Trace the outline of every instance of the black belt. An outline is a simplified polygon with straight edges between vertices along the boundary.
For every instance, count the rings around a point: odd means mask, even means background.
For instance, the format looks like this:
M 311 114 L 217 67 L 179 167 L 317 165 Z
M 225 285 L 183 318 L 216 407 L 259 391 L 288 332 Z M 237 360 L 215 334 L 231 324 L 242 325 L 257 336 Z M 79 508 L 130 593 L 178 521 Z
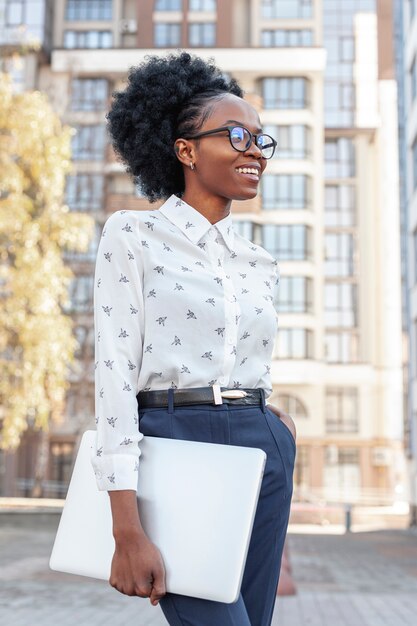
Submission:
M 262 394 L 260 388 L 246 388 L 232 389 L 215 384 L 215 385 L 206 387 L 181 389 L 173 389 L 173 397 L 174 405 L 213 404 L 228 404 L 253 405 L 260 404 L 262 400 Z M 136 395 L 139 408 L 168 407 L 168 389 L 164 390 L 157 390 L 141 391 Z

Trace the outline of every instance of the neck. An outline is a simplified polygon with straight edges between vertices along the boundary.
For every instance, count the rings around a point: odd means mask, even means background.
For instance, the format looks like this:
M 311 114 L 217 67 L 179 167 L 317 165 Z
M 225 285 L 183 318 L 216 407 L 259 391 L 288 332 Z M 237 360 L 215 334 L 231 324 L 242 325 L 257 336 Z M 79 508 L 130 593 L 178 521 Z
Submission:
M 225 198 L 213 195 L 207 195 L 198 191 L 185 190 L 184 194 L 182 195 L 182 199 L 205 217 L 212 225 L 229 215 L 232 201 Z

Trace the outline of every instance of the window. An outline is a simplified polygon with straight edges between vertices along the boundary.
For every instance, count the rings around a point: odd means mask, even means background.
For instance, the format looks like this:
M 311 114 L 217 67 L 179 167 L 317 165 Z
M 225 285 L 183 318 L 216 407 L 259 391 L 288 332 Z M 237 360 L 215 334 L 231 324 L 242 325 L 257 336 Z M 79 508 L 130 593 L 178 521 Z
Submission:
M 65 498 L 71 477 L 74 459 L 75 445 L 73 441 L 69 441 L 65 442 L 61 441 L 50 441 L 50 453 L 49 457 L 50 469 L 50 476 L 49 489 L 55 492 L 49 494 L 57 497 Z
M 216 0 L 189 0 L 189 11 L 194 12 L 194 11 L 199 12 L 197 11 L 204 12 L 216 12 Z
M 305 500 L 309 501 L 311 498 L 310 457 L 310 451 L 309 446 L 297 444 L 297 449 L 295 462 L 293 479 L 294 487 L 294 501 L 299 502 Z
M 24 26 L 36 25 L 41 26 L 45 16 L 45 0 L 9 0 L 2 4 L 2 9 L 5 4 L 5 26 L 13 26 L 26 25 Z
M 104 125 L 84 125 L 82 126 L 75 126 L 77 133 L 72 139 L 72 155 L 74 160 L 95 160 L 100 161 L 104 159 L 105 146 L 106 140 L 106 130 Z
M 355 58 L 355 39 L 351 36 L 343 36 L 345 37 L 340 37 L 339 42 L 339 58 L 341 62 L 353 62 Z
M 325 421 L 326 433 L 357 433 L 359 429 L 359 418 L 358 393 L 356 388 L 335 388 L 326 390 L 325 411 Z
M 325 332 L 325 359 L 327 363 L 357 363 L 359 360 L 359 340 L 357 332 L 351 331 Z
M 347 233 L 343 232 L 337 233 L 329 233 L 325 233 L 325 260 L 324 264 L 326 277 L 349 277 L 355 275 L 355 257 L 354 259 L 355 248 L 354 237 L 352 233 Z
M 65 18 L 67 21 L 106 20 L 108 21 L 112 19 L 112 0 L 67 0 Z
M 415 190 L 417 187 L 417 138 L 416 138 L 413 143 L 412 148 L 412 154 L 413 174 L 413 189 Z
M 73 48 L 85 48 L 92 49 L 99 48 L 112 48 L 112 35 L 111 31 L 97 31 L 99 30 L 82 31 L 66 30 L 64 33 L 64 48 L 72 49 Z
M 311 155 L 311 130 L 307 126 L 301 125 L 275 126 L 276 125 L 265 125 L 263 128 L 265 133 L 269 134 L 276 139 L 278 144 L 273 159 L 304 159 Z
M 413 233 L 413 239 L 414 257 L 414 283 L 417 283 L 417 228 Z
M 193 23 L 189 24 L 189 46 L 196 46 L 211 47 L 215 46 L 216 34 L 216 27 L 215 23 L 203 23 Z
M 262 80 L 262 88 L 263 104 L 265 109 L 302 109 L 307 107 L 307 87 L 308 81 L 304 78 L 266 78 Z
M 276 340 L 274 348 L 274 358 L 283 359 L 301 359 L 312 358 L 313 350 L 313 334 L 311 330 L 299 328 L 280 328 Z
M 251 221 L 235 220 L 233 223 L 233 228 L 235 232 L 248 239 L 253 242 L 253 237 L 254 225 Z
M 279 405 L 282 410 L 290 415 L 295 421 L 300 418 L 300 419 L 304 419 L 308 418 L 308 413 L 304 403 L 299 400 L 296 396 L 285 394 L 280 393 L 276 401 Z M 275 399 L 273 399 L 271 403 L 275 404 Z
M 1 3 L 1 13 L 2 17 L 1 40 L 3 45 L 6 43 L 22 43 L 28 40 L 41 42 L 44 41 L 45 29 L 45 0 L 9 0 Z
M 102 175 L 98 174 L 79 174 L 68 176 L 66 182 L 66 201 L 71 211 L 90 212 L 97 211 L 102 207 L 103 197 L 103 190 L 104 180 Z
M 277 19 L 281 18 L 296 19 L 306 19 L 311 18 L 313 14 L 312 5 L 312 0 L 261 0 L 261 12 L 262 18 L 269 19 Z
M 87 78 L 83 79 L 72 79 L 72 85 L 71 110 L 76 111 L 82 110 L 85 111 L 98 111 L 106 109 L 107 105 L 108 91 L 108 82 L 106 79 L 96 78 Z
M 93 293 L 94 275 L 78 275 L 73 278 L 70 284 L 69 289 L 70 306 L 66 308 L 66 313 L 91 313 L 93 310 Z
M 154 45 L 158 47 L 174 47 L 180 45 L 181 37 L 181 24 L 177 23 L 155 23 L 154 26 Z
M 348 327 L 356 327 L 358 322 L 357 317 L 358 310 L 357 295 L 357 285 L 353 284 L 339 283 L 326 283 L 324 294 L 325 315 L 324 316 L 325 324 L 328 328 L 333 327 L 345 328 Z
M 90 421 L 95 414 L 94 384 L 88 383 L 84 380 L 76 384 L 72 384 L 67 394 L 65 412 L 67 419 L 70 423 L 78 420 L 80 423 Z M 94 358 L 91 363 L 94 368 Z
M 182 11 L 182 8 L 183 0 L 156 0 L 155 5 L 155 11 Z
M 348 138 L 341 137 L 334 139 L 326 139 L 325 144 L 325 176 L 327 179 L 338 178 L 347 178 L 354 177 L 356 172 L 355 161 L 355 148 L 353 140 Z
M 16 26 L 24 24 L 24 0 L 18 1 L 6 2 L 6 12 L 5 21 L 8 26 Z
M 331 127 L 338 127 L 353 126 L 356 93 L 354 84 L 350 81 L 345 82 L 339 81 L 327 81 L 324 86 L 325 106 L 325 118 L 326 126 Z
M 311 198 L 311 182 L 309 177 L 305 175 L 295 174 L 269 174 L 262 177 L 262 207 L 264 210 L 285 209 L 304 209 L 310 206 Z
M 356 188 L 352 185 L 340 184 L 342 185 L 326 185 L 325 190 L 325 225 L 330 226 L 347 227 L 356 225 Z
M 302 276 L 281 276 L 280 281 L 279 289 L 277 293 L 277 299 L 275 303 L 275 307 L 278 313 L 313 313 L 312 292 L 313 283 L 312 279 Z
M 360 497 L 361 477 L 361 473 L 359 461 L 359 452 L 358 448 L 332 446 L 326 448 L 324 472 L 323 476 L 324 490 L 323 497 L 328 500 L 341 503 L 354 502 Z
M 313 257 L 311 247 L 312 235 L 311 228 L 304 225 L 278 225 L 266 224 L 262 226 L 263 241 L 261 245 L 273 256 L 278 258 L 283 261 L 288 260 L 296 261 L 309 260 Z
M 263 30 L 261 34 L 261 45 L 265 47 L 307 47 L 313 45 L 313 31 L 308 29 L 286 30 L 288 29 L 276 29 L 274 30 Z
M 415 100 L 417 93 L 417 80 L 416 61 L 416 57 L 414 57 L 410 70 L 411 99 L 411 104 Z
M 417 320 L 415 319 L 413 323 L 414 329 L 414 350 L 411 347 L 411 354 L 413 355 L 414 371 L 413 373 L 414 379 L 417 375 L 417 358 L 416 360 L 415 355 L 417 352 Z M 409 338 L 412 340 L 412 337 Z M 413 353 L 413 351 L 414 352 L 414 356 Z
M 95 347 L 94 326 L 77 325 L 74 329 L 74 333 L 78 344 L 75 354 L 75 358 L 78 360 L 90 360 L 94 358 L 94 345 Z

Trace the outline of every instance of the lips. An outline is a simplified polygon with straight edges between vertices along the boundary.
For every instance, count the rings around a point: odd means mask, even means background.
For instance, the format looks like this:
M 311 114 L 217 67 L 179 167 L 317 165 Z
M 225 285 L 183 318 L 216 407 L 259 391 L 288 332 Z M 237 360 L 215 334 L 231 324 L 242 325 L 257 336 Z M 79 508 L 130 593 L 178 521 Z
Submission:
M 252 183 L 258 184 L 259 182 L 261 172 L 259 167 L 249 166 L 242 166 L 235 169 L 236 173 L 244 179 Z

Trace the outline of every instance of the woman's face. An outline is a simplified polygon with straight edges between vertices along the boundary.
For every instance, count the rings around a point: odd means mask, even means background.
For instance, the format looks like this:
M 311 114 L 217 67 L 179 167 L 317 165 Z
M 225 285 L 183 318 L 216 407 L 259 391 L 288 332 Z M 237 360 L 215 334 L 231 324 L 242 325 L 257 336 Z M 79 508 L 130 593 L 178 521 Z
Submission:
M 186 188 L 190 183 L 194 191 L 198 191 L 230 200 L 244 200 L 252 198 L 257 195 L 260 178 L 268 161 L 262 157 L 260 149 L 256 146 L 254 140 L 245 152 L 240 152 L 234 149 L 231 145 L 228 132 L 224 131 L 216 134 L 205 136 L 197 140 L 187 140 L 188 152 L 184 144 L 180 151 L 184 165 L 189 168 L 189 162 L 194 161 L 195 170 L 186 172 Z M 237 125 L 243 126 L 255 134 L 262 132 L 260 121 L 257 111 L 247 102 L 232 94 L 226 94 L 223 98 L 215 102 L 210 115 L 196 134 L 224 126 Z M 249 168 L 256 169 L 258 175 L 251 173 L 243 173 L 240 168 Z

